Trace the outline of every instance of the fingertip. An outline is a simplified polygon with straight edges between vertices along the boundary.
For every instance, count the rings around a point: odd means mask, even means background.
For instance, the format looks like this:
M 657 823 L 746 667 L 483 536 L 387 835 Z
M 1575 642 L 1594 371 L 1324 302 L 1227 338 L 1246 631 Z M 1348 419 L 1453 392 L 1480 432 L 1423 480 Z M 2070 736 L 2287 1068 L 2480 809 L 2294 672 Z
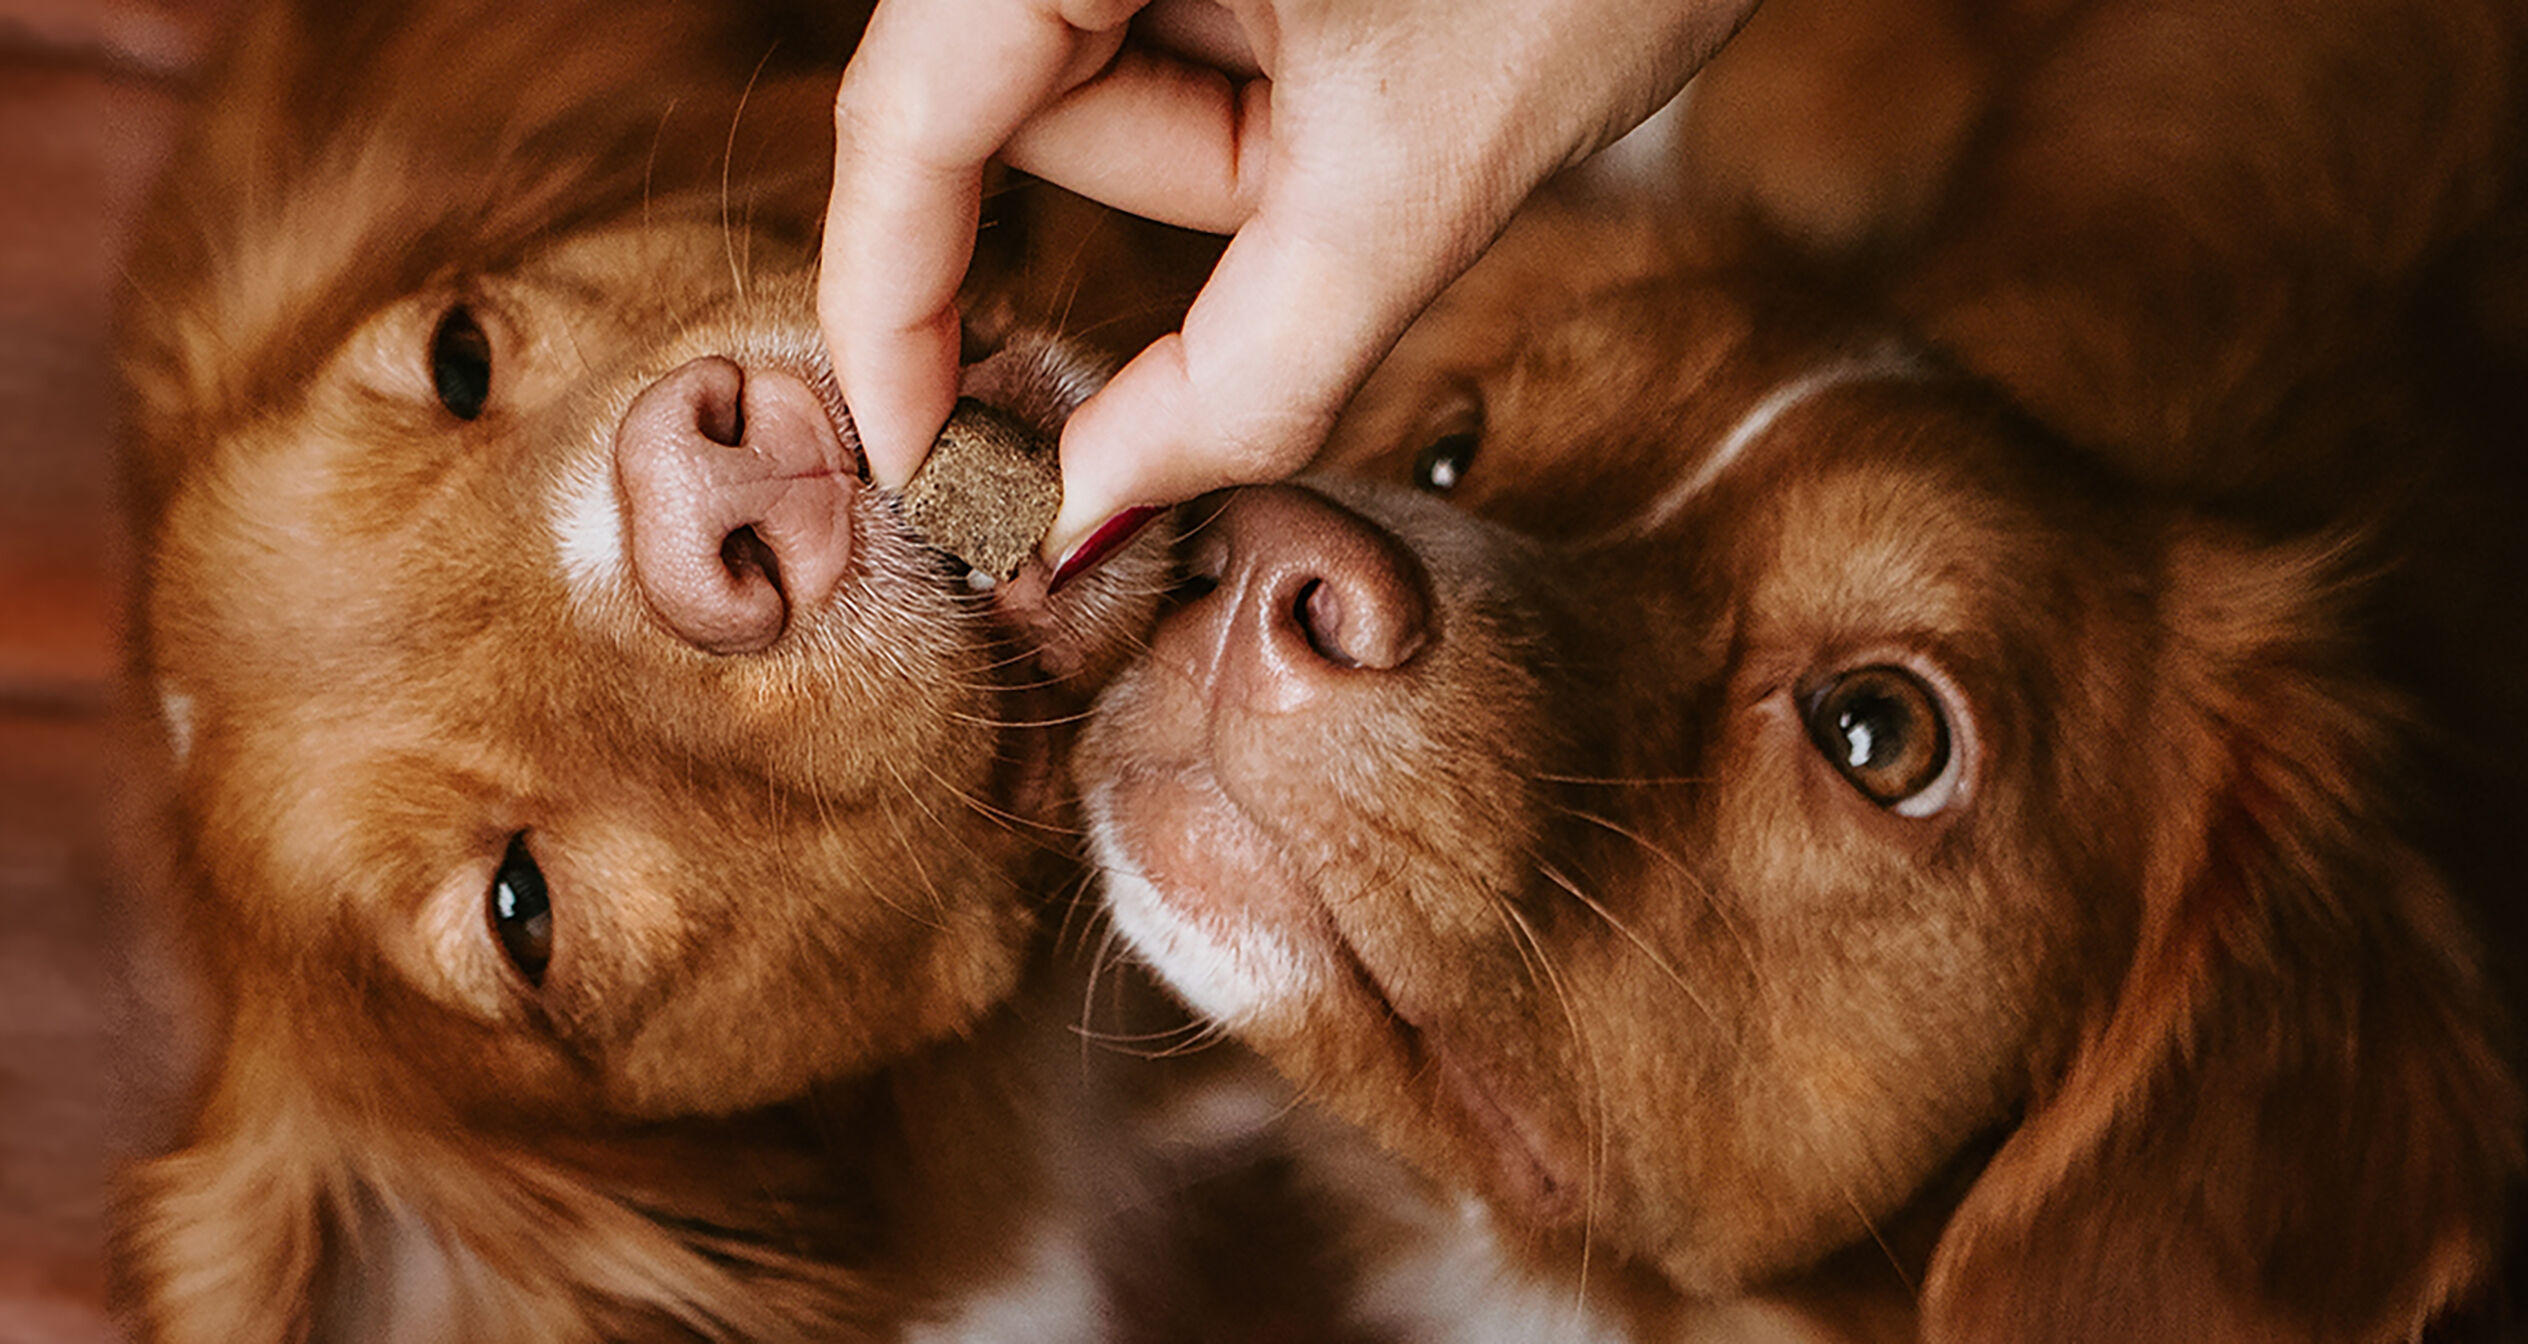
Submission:
M 891 350 L 862 349 L 862 343 L 827 323 L 825 333 L 842 399 L 874 483 L 889 490 L 902 490 L 918 471 L 954 407 L 958 384 L 959 320 L 952 310 L 918 328 L 900 334 Z
M 1171 333 L 1144 350 L 1076 410 L 1065 425 L 1059 442 L 1064 495 L 1041 549 L 1058 573 L 1085 541 L 1112 517 L 1130 508 L 1175 502 L 1144 479 L 1149 468 L 1178 456 L 1180 437 L 1169 424 L 1164 387 L 1182 380 L 1181 339 Z
M 1058 568 L 1111 521 L 1136 510 L 1169 506 L 1218 488 L 1279 478 L 1303 465 L 1319 438 L 1312 419 L 1280 415 L 1278 388 L 1240 383 L 1236 389 L 1198 387 L 1189 377 L 1182 334 L 1170 334 L 1145 349 L 1070 418 L 1061 438 L 1064 496 L 1042 551 Z M 1240 392 L 1251 402 L 1234 402 Z
M 1094 496 L 1066 487 L 1060 509 L 1040 548 L 1043 559 L 1058 574 L 1066 572 L 1082 545 L 1104 525 L 1107 519 L 1124 511 L 1125 507 L 1114 504 L 1102 495 Z

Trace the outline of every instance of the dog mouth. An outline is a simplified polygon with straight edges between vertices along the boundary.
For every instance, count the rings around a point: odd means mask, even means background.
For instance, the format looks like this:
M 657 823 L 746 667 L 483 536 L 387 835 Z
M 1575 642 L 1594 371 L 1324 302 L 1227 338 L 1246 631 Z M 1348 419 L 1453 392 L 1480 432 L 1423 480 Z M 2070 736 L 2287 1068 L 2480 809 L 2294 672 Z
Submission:
M 1349 929 L 1324 891 L 1325 870 L 1308 865 L 1268 818 L 1198 758 L 1101 781 L 1091 788 L 1091 837 L 1108 875 L 1108 905 L 1127 939 L 1193 1009 L 1265 1045 L 1267 1054 L 1330 1060 L 1354 1076 L 1332 1090 L 1391 1094 L 1400 1088 L 1428 1098 L 1429 1108 L 1409 1120 L 1453 1139 L 1449 1170 L 1540 1225 L 1565 1224 L 1581 1211 L 1583 1191 L 1570 1150 L 1543 1115 L 1542 1090 L 1522 1086 L 1513 1042 L 1492 1038 L 1432 996 L 1359 930 Z
M 1057 592 L 1037 551 L 1061 497 L 1056 443 L 1071 414 L 1105 382 L 1110 371 L 1093 357 L 1049 336 L 1021 332 L 961 367 L 959 404 L 915 479 L 900 491 L 876 487 L 854 417 L 813 329 L 777 323 L 762 327 L 742 324 L 640 384 L 607 434 L 614 482 L 572 481 L 556 509 L 565 569 L 581 597 L 625 579 L 671 632 L 712 654 L 763 652 L 845 589 L 866 589 L 874 602 L 902 601 L 917 586 L 1046 652 L 1042 669 L 1058 678 L 1095 660 L 1078 647 L 1105 637 L 1081 611 L 1106 606 L 1088 593 Z

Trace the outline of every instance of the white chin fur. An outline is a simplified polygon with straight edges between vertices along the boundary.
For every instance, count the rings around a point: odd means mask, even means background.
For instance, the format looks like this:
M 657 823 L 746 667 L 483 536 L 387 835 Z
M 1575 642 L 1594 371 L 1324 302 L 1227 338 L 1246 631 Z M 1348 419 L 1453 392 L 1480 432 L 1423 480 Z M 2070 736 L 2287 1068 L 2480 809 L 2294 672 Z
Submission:
M 1182 912 L 1144 875 L 1119 838 L 1105 789 L 1097 788 L 1086 798 L 1091 853 L 1101 873 L 1105 901 L 1116 927 L 1137 954 L 1194 1011 L 1232 1030 L 1254 1026 L 1285 1007 L 1303 1002 L 1315 983 L 1311 960 L 1284 937 L 1253 922 L 1240 919 L 1226 929 L 1219 920 L 1197 920 Z

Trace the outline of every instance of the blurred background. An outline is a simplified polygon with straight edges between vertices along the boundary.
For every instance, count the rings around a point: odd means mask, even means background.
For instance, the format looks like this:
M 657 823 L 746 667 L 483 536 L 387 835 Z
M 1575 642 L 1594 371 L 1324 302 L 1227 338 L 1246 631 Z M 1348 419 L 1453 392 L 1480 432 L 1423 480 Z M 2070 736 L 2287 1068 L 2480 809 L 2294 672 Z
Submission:
M 0 0 L 0 1344 L 47 1344 L 116 1339 L 105 1311 L 104 1235 L 108 1172 L 124 1153 L 151 1140 L 144 1121 L 172 1086 L 169 1020 L 124 950 L 126 871 L 120 838 L 134 809 L 116 781 L 115 700 L 127 552 L 119 527 L 113 460 L 112 310 L 126 226 L 144 198 L 196 66 L 229 7 L 220 0 Z

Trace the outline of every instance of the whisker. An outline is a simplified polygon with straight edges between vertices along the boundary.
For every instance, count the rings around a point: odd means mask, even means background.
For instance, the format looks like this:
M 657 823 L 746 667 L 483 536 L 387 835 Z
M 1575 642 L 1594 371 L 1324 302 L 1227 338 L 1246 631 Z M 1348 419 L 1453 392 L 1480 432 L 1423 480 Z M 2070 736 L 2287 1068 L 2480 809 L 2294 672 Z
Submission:
M 1092 1044 L 1114 1053 L 1145 1061 L 1156 1061 L 1181 1058 L 1231 1043 L 1233 1038 L 1224 1026 L 1210 1019 L 1194 1018 L 1179 1027 L 1160 1032 L 1144 1034 L 1101 1033 L 1086 1027 L 1076 1028 L 1085 1044 Z M 1170 1042 L 1153 1048 L 1139 1048 L 1146 1042 Z
M 1742 960 L 1751 971 L 1758 967 L 1758 961 L 1751 942 L 1701 875 L 1666 847 L 1630 828 L 1598 814 L 1557 803 L 1555 807 L 1565 815 L 1601 828 L 1636 845 L 1686 881 L 1731 939 Z
M 1921 1296 L 1920 1287 L 1884 1235 L 1876 1220 L 1869 1215 L 1852 1191 L 1850 1184 L 1843 1184 L 1837 1189 L 1905 1290 L 1908 1299 L 1918 1302 Z
M 1103 926 L 1105 936 L 1114 936 L 1111 922 L 1097 893 L 1100 873 L 1093 865 L 1082 864 L 1063 888 L 1049 903 L 1059 906 L 1061 917 L 1054 929 L 1054 950 L 1059 955 L 1088 951 L 1087 935 Z M 1093 989 L 1099 967 L 1092 961 L 1089 978 Z
M 904 908 L 885 895 L 883 883 L 875 885 L 889 905 L 929 928 L 942 932 L 947 931 L 944 915 L 949 903 L 922 858 L 928 849 L 905 831 L 903 821 L 894 808 L 882 806 L 878 809 L 894 833 L 898 850 L 912 866 L 923 890 L 931 898 L 932 916 L 924 919 L 918 912 Z M 932 831 L 940 830 L 937 820 L 890 759 L 885 765 L 901 796 L 912 803 L 932 824 Z
M 751 235 L 738 228 L 732 218 L 732 176 L 739 129 L 754 92 L 777 47 L 777 43 L 765 51 L 750 74 L 731 115 L 722 153 L 718 204 L 724 251 L 731 271 L 734 292 L 741 300 L 746 297 L 751 266 Z
M 944 777 L 935 769 L 925 766 L 925 773 L 933 783 L 954 797 L 970 811 L 994 823 L 1007 833 L 1014 834 L 1026 833 L 1032 838 L 1044 834 L 1067 837 L 1077 833 L 1076 829 L 1045 822 L 1009 810 Z
M 1061 284 L 1064 290 L 1059 310 L 1052 321 L 1057 334 L 1071 335 L 1070 326 L 1071 316 L 1086 279 L 1085 255 L 1094 238 L 1109 222 L 1109 216 L 1100 213 L 1087 228 L 1081 231 L 1074 242 L 1071 255 L 1064 260 L 1059 272 Z
M 1536 870 L 1561 890 L 1576 900 L 1629 942 L 1655 968 L 1672 983 L 1709 1019 L 1717 1023 L 1722 1020 L 1717 1011 L 1687 979 L 1639 933 L 1571 879 L 1550 864 L 1539 862 Z
M 1637 931 L 1553 866 L 1539 862 L 1538 871 L 1626 939 L 1653 966 L 1686 996 L 1707 1018 L 1718 1024 L 1721 1017 L 1692 984 Z M 1752 970 L 1757 964 L 1751 946 L 1701 879 L 1672 854 L 1648 839 L 1605 818 L 1566 808 L 1568 815 L 1599 825 L 1631 841 L 1661 859 L 1692 883 L 1707 907 L 1730 933 L 1736 948 Z M 1919 1298 L 1919 1290 L 1877 1224 L 1866 1212 L 1849 1181 L 1837 1180 L 1837 1190 L 1912 1296 Z M 1814 1138 L 1802 1138 L 1816 1157 Z M 1827 1169 L 1821 1160 L 1813 1165 Z
M 1530 781 L 1593 787 L 1663 787 L 1712 784 L 1716 776 L 1667 776 L 1599 777 L 1540 772 L 1529 772 L 1526 776 Z
M 1493 901 L 1532 950 L 1543 971 L 1583 1065 L 1589 1119 L 1584 1176 L 1583 1240 L 1573 1308 L 1576 1315 L 1585 1311 L 1594 1253 L 1594 1234 L 1599 1202 L 1609 1161 L 1612 1131 L 1603 1072 L 1594 1041 L 1584 1028 L 1566 986 L 1536 930 L 1511 902 L 1496 895 Z

